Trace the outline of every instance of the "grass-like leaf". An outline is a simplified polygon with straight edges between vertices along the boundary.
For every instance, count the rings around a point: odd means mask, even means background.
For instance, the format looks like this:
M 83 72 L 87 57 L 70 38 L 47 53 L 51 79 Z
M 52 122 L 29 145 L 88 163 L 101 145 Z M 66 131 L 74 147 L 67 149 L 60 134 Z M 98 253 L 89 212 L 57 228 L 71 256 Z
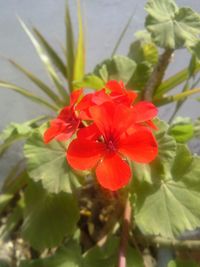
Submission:
M 177 86 L 181 84 L 186 80 L 188 79 L 189 71 L 189 69 L 187 68 L 185 68 L 169 78 L 163 82 L 162 83 L 156 91 L 155 96 L 158 97 L 159 97 L 175 88 Z M 194 70 L 194 74 L 198 73 L 200 70 L 200 63 L 197 63 L 195 68 Z
M 65 23 L 66 27 L 66 59 L 68 71 L 68 83 L 70 91 L 72 91 L 73 87 L 72 81 L 73 81 L 74 62 L 74 37 L 72 25 L 69 9 L 68 5 L 66 5 Z
M 39 97 L 28 91 L 28 90 L 11 83 L 10 82 L 0 81 L 0 87 L 3 87 L 14 91 L 22 95 L 27 98 L 33 102 L 37 102 L 35 103 L 42 105 L 51 109 L 52 110 L 57 111 L 58 109 L 58 107 L 53 104 L 50 103 L 40 97 Z
M 132 20 L 133 16 L 135 12 L 133 13 L 132 14 L 128 20 L 119 37 L 112 52 L 111 56 L 112 58 L 115 54 L 118 48 L 121 43 L 121 42 L 127 31 Z
M 20 18 L 19 20 L 20 22 L 22 27 L 26 33 L 29 37 L 37 52 L 41 60 L 44 64 L 47 71 L 51 79 L 55 85 L 59 93 L 67 103 L 69 97 L 66 90 L 62 84 L 60 83 L 60 79 L 53 67 L 49 58 L 46 53 L 45 53 L 43 48 L 31 32 L 25 24 Z
M 83 78 L 85 71 L 85 49 L 84 38 L 83 27 L 81 11 L 80 1 L 78 1 L 78 19 L 79 31 L 77 48 L 75 58 L 74 67 L 73 80 L 78 80 Z
M 153 99 L 154 104 L 157 104 L 155 105 L 160 106 L 174 102 L 182 100 L 187 97 L 194 94 L 199 93 L 200 93 L 200 88 L 193 88 L 195 89 L 184 91 L 186 92 L 179 93 L 175 95 L 164 97 L 163 97 L 159 99 Z
M 56 103 L 54 104 L 60 105 L 58 106 L 63 106 L 64 104 L 60 98 L 59 100 L 59 97 L 42 81 L 32 73 L 23 67 L 12 60 L 10 60 L 10 63 L 21 72 L 36 85 L 40 89 L 51 99 Z
M 35 35 L 45 50 L 45 51 L 48 55 L 51 61 L 57 69 L 61 72 L 63 76 L 67 79 L 67 68 L 65 64 L 61 58 L 60 58 L 58 54 L 47 41 L 41 33 L 35 28 L 33 28 L 33 31 Z

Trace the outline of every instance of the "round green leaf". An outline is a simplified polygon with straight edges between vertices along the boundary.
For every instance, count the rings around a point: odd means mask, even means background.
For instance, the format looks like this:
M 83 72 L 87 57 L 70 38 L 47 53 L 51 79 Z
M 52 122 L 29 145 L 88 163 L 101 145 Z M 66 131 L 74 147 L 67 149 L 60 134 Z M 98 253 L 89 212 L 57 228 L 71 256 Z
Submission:
M 81 267 L 81 253 L 79 245 L 74 241 L 70 240 L 67 244 L 57 251 L 54 255 L 47 258 L 42 259 L 38 259 L 30 261 L 25 261 L 20 264 L 20 267 Z
M 102 62 L 101 64 L 97 65 L 94 71 L 95 74 L 99 76 L 105 81 L 112 80 L 110 79 L 115 79 L 119 81 L 122 80 L 126 85 L 130 79 L 135 71 L 136 67 L 136 63 L 131 59 L 127 57 L 123 56 L 115 56 L 111 59 L 108 59 Z
M 149 0 L 147 3 L 145 8 L 149 15 L 147 16 L 146 21 L 146 26 L 147 30 L 151 33 L 152 38 L 157 45 L 164 48 L 175 49 L 187 46 L 193 46 L 197 40 L 198 36 L 200 32 L 200 16 L 190 8 L 178 8 L 178 7 L 173 0 Z
M 38 130 L 30 137 L 25 145 L 24 150 L 25 157 L 27 158 L 28 172 L 31 178 L 35 181 L 41 181 L 45 189 L 52 193 L 58 193 L 62 191 L 67 192 L 71 192 L 71 183 L 77 180 L 75 174 L 73 173 L 66 160 L 66 153 L 64 145 L 58 142 L 53 141 L 49 144 L 44 144 L 43 138 L 41 132 Z
M 112 236 L 110 237 L 109 237 L 105 244 L 102 246 L 96 246 L 92 248 L 86 252 L 83 258 L 83 267 L 100 267 L 104 266 L 115 267 L 117 263 L 118 258 L 119 244 L 119 239 L 113 236 Z M 141 257 L 137 251 L 133 248 L 129 246 L 128 245 L 126 258 L 127 260 L 127 267 L 142 267 L 143 265 L 143 261 Z
M 75 230 L 76 224 L 79 218 L 79 214 L 77 202 L 71 193 L 69 194 L 62 192 L 58 194 L 52 194 L 47 192 L 39 183 L 35 183 L 31 182 L 26 190 L 25 195 L 25 215 L 24 222 L 22 226 L 22 234 L 25 240 L 29 241 L 32 247 L 39 250 L 42 250 L 46 248 L 51 248 L 55 246 L 60 244 L 64 237 L 72 234 Z
M 137 197 L 135 211 L 135 219 L 138 226 L 144 233 L 151 235 L 160 235 L 166 237 L 173 238 L 177 237 L 186 230 L 192 230 L 200 225 L 200 209 L 198 208 L 200 205 L 200 185 L 199 181 L 200 173 L 200 157 L 192 157 L 187 149 L 183 145 L 177 146 L 177 154 L 173 162 L 170 163 L 166 171 L 167 175 L 162 179 L 153 184 L 141 183 L 137 193 Z
M 137 182 L 141 183 L 142 182 L 146 182 L 152 184 L 156 181 L 158 180 L 159 181 L 167 174 L 166 171 L 170 162 L 174 160 L 176 153 L 176 143 L 174 138 L 168 134 L 168 126 L 165 122 L 158 119 L 156 119 L 155 121 L 156 127 L 157 125 L 158 130 L 154 132 L 158 145 L 158 154 L 155 160 L 149 164 L 144 164 L 133 162 L 132 161 L 133 171 L 133 177 L 136 177 L 136 179 L 133 179 L 133 191 L 137 190 L 136 186 Z

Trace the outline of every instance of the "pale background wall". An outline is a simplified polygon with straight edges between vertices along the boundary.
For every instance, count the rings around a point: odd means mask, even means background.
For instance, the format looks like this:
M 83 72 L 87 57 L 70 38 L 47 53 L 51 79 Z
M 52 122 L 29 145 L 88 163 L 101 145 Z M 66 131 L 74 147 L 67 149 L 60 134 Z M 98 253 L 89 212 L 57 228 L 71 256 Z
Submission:
M 60 53 L 63 53 L 59 45 L 65 41 L 64 18 L 65 0 L 0 0 L 0 79 L 10 81 L 31 89 L 33 92 L 37 90 L 19 73 L 8 64 L 5 59 L 10 58 L 14 59 L 18 62 L 32 71 L 45 81 L 48 80 L 38 57 L 28 38 L 21 28 L 17 19 L 17 15 L 21 17 L 25 22 L 38 28 Z M 146 0 L 81 0 L 84 16 L 86 33 L 87 71 L 91 71 L 95 65 L 105 58 L 109 57 L 118 37 L 131 14 L 134 10 L 134 17 L 125 37 L 118 51 L 119 55 L 128 53 L 128 46 L 134 38 L 134 32 L 143 28 L 144 24 L 145 12 L 143 8 Z M 37 105 L 32 103 L 13 92 L 6 90 L 0 88 L 0 131 L 10 122 L 22 122 L 42 114 L 43 109 Z M 15 148 L 0 161 L 0 178 L 4 176 L 10 164 L 14 164 L 15 159 L 20 155 L 20 150 Z M 189 115 L 196 119 L 200 114 L 200 104 L 193 100 L 189 100 L 178 113 L 183 116 Z M 174 58 L 167 75 L 181 69 L 188 61 L 188 56 L 184 51 L 180 51 Z M 199 0 L 177 0 L 177 3 L 182 6 L 190 6 L 200 13 L 200 4 Z M 69 0 L 70 9 L 73 16 L 73 22 L 76 23 L 76 0 Z M 171 107 L 167 107 L 160 112 L 160 116 L 167 118 L 171 111 Z

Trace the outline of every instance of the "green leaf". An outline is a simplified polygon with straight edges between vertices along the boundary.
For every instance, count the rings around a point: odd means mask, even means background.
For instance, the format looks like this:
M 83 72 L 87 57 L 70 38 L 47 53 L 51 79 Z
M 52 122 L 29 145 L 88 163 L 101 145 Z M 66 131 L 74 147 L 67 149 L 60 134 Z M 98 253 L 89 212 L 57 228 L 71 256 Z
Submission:
M 78 22 L 79 28 L 78 41 L 76 53 L 74 63 L 73 81 L 74 80 L 79 80 L 83 78 L 85 71 L 85 50 L 84 37 L 83 28 L 81 11 L 80 0 L 76 3 L 78 3 Z
M 20 18 L 19 20 L 21 25 L 24 30 L 30 39 L 36 50 L 48 73 L 51 79 L 55 85 L 61 97 L 63 97 L 66 102 L 69 100 L 69 97 L 66 90 L 62 84 L 60 83 L 60 79 L 59 77 L 52 66 L 50 58 L 48 57 L 43 48 L 38 41 L 25 24 Z
M 199 138 L 200 136 L 200 118 L 199 118 L 195 121 L 194 126 L 194 133 L 195 137 Z
M 56 194 L 51 194 L 44 190 L 40 184 L 31 182 L 25 192 L 25 215 L 24 221 L 22 227 L 22 235 L 25 240 L 29 241 L 32 247 L 38 250 L 42 250 L 46 248 L 51 248 L 56 246 L 60 244 L 64 237 L 72 235 L 75 230 L 79 217 L 78 207 L 77 202 L 72 194 L 67 194 L 63 192 Z
M 0 142 L 1 140 L 0 149 L 0 156 L 14 143 L 20 140 L 27 138 L 32 132 L 35 127 L 37 127 L 37 123 L 45 118 L 45 116 L 42 116 L 35 119 L 22 123 L 12 123 L 7 126 L 0 134 Z
M 7 240 L 10 239 L 10 235 L 11 235 L 14 230 L 15 232 L 16 227 L 19 225 L 23 218 L 23 213 L 24 205 L 23 198 L 21 198 L 17 203 L 15 207 L 13 209 L 9 216 L 7 217 L 5 225 L 4 225 L 0 234 L 0 238 L 3 240 Z
M 167 266 L 168 267 L 199 267 L 199 264 L 196 263 L 190 260 L 181 260 L 179 259 L 175 261 L 170 261 Z
M 46 40 L 40 32 L 35 28 L 33 28 L 33 31 L 39 41 L 43 47 L 45 51 L 49 57 L 51 61 L 57 69 L 61 72 L 63 76 L 67 79 L 67 68 L 62 60 L 59 56 L 58 54 Z
M 200 16 L 190 8 L 178 8 L 178 7 L 173 0 L 149 0 L 146 5 L 145 8 L 149 15 L 147 16 L 145 24 L 147 29 L 151 34 L 152 38 L 157 45 L 163 48 L 174 49 L 191 46 L 195 43 L 200 33 Z
M 109 237 L 105 244 L 102 246 L 96 246 L 87 251 L 84 255 L 83 263 L 83 267 L 100 267 L 104 266 L 115 267 L 117 263 L 119 246 L 119 239 L 115 237 L 111 236 L 112 237 Z M 131 248 L 133 247 L 128 246 L 127 253 L 127 267 L 142 267 L 143 263 L 142 259 L 135 249 Z
M 130 45 L 128 56 L 138 64 L 142 63 L 144 61 L 149 63 L 152 65 L 156 64 L 158 60 L 158 52 L 157 48 L 154 43 L 145 41 L 138 39 L 140 40 L 137 40 Z
M 190 69 L 186 68 L 177 73 L 166 80 L 162 82 L 162 83 L 156 91 L 155 97 L 159 97 L 163 96 L 163 95 L 176 87 L 182 83 L 186 80 L 188 79 L 189 75 L 189 70 Z M 197 61 L 196 64 L 194 68 L 194 74 L 198 73 L 200 70 L 200 65 Z
M 136 69 L 132 76 L 127 85 L 127 88 L 131 88 L 135 90 L 140 91 L 144 88 L 144 86 L 148 80 L 152 72 L 152 67 L 148 62 L 144 62 L 137 65 Z
M 60 143 L 56 141 L 52 141 L 49 145 L 44 143 L 42 134 L 43 130 L 39 129 L 34 132 L 32 136 L 28 139 L 24 147 L 24 153 L 27 160 L 27 168 L 29 176 L 35 181 L 41 181 L 45 189 L 49 192 L 54 193 L 58 193 L 62 191 L 67 192 L 71 192 L 71 184 L 77 181 L 75 174 L 73 173 L 66 160 L 66 148 Z
M 171 162 L 174 158 L 176 155 L 176 143 L 173 137 L 168 134 L 168 129 L 169 127 L 164 121 L 157 119 L 156 118 L 155 123 L 158 129 L 158 131 L 155 131 L 155 136 L 158 143 L 158 155 L 159 159 L 163 162 Z
M 168 104 L 174 102 L 179 101 L 185 99 L 185 98 L 197 93 L 200 93 L 200 88 L 195 88 L 190 90 L 189 90 L 179 93 L 175 95 L 168 96 L 159 98 L 155 97 L 153 100 L 153 102 L 156 106 L 160 106 Z
M 127 57 L 123 56 L 115 56 L 111 59 L 108 59 L 99 65 L 97 65 L 94 71 L 95 74 L 99 76 L 105 81 L 106 78 L 106 81 L 110 80 L 115 79 L 119 81 L 122 80 L 126 85 L 132 76 L 135 71 L 136 67 L 136 63 L 134 61 Z
M 174 138 L 168 134 L 168 126 L 165 122 L 158 119 L 157 119 L 153 122 L 157 125 L 158 130 L 154 132 L 158 145 L 158 155 L 154 161 L 149 164 L 144 164 L 132 162 L 133 172 L 133 176 L 137 179 L 133 179 L 132 183 L 132 187 L 133 191 L 137 190 L 136 186 L 142 182 L 146 182 L 152 184 L 158 180 L 162 179 L 166 174 L 166 170 L 174 159 L 176 155 L 176 142 Z
M 126 33 L 132 20 L 134 13 L 133 13 L 128 20 L 119 37 L 113 50 L 111 56 L 112 57 L 114 56 L 117 50 L 120 45 L 122 40 Z
M 0 214 L 2 212 L 7 205 L 11 200 L 13 197 L 13 195 L 11 194 L 1 194 L 0 197 Z
M 178 117 L 176 119 L 171 126 L 169 130 L 170 135 L 172 135 L 175 139 L 177 142 L 181 143 L 185 143 L 191 139 L 194 135 L 194 128 L 192 120 L 190 118 L 186 118 Z
M 93 74 L 88 74 L 83 77 L 83 79 L 76 81 L 73 82 L 74 88 L 89 88 L 99 90 L 97 89 L 102 89 L 105 85 L 104 81 L 100 78 L 97 76 Z
M 12 168 L 11 169 L 8 175 L 4 180 L 2 187 L 2 191 L 3 193 L 16 195 L 22 188 L 24 188 L 27 182 L 28 176 L 26 171 L 24 168 L 24 163 L 21 161 L 20 161 Z
M 55 254 L 46 258 L 33 260 L 31 261 L 25 261 L 20 264 L 20 267 L 80 267 L 82 266 L 81 261 L 81 251 L 79 246 L 75 241 L 69 240 L 67 244 L 59 249 Z
M 21 72 L 29 79 L 43 92 L 52 100 L 53 100 L 53 102 L 59 106 L 63 106 L 64 105 L 63 103 L 55 93 L 42 81 L 39 79 L 33 74 L 26 69 L 21 66 L 12 60 L 10 60 L 10 63 Z
M 74 41 L 74 37 L 72 25 L 69 8 L 68 4 L 66 4 L 65 22 L 66 32 L 66 59 L 68 71 L 68 83 L 70 91 L 72 91 L 73 87 L 72 83 L 74 74 L 73 75 L 74 67 L 74 57 L 75 59 L 74 52 L 74 45 L 75 47 Z
M 193 230 L 200 225 L 200 210 L 197 208 L 200 204 L 200 188 L 199 184 L 200 166 L 200 158 L 196 156 L 192 157 L 190 153 L 183 144 L 177 147 L 177 153 L 173 162 L 169 162 L 170 167 L 166 170 L 166 176 L 156 180 L 156 183 L 151 184 L 141 183 L 137 191 L 137 196 L 135 210 L 135 219 L 138 226 L 146 235 L 158 235 L 170 238 L 177 238 L 186 230 Z M 157 173 L 155 169 L 153 173 Z
M 40 97 L 39 97 L 28 91 L 28 90 L 11 83 L 3 81 L 0 81 L 0 87 L 6 88 L 14 91 L 27 98 L 33 102 L 34 102 L 38 104 L 42 105 L 51 109 L 52 110 L 57 111 L 58 109 L 58 107 L 48 102 Z

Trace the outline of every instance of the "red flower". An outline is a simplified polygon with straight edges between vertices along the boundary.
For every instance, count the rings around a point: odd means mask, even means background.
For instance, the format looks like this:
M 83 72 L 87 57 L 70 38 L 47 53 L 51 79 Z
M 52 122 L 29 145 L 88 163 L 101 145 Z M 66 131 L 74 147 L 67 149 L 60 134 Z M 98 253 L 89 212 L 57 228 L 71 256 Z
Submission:
M 129 90 L 126 89 L 124 83 L 121 81 L 119 82 L 115 80 L 110 80 L 110 81 L 106 83 L 105 87 L 110 90 L 110 94 L 109 94 L 112 100 L 116 103 L 124 104 L 125 105 L 130 106 L 134 101 L 137 97 L 137 93 L 133 91 Z
M 87 127 L 79 130 L 77 138 L 71 142 L 68 148 L 66 157 L 69 163 L 74 169 L 83 170 L 95 168 L 97 179 L 98 181 L 103 187 L 113 191 L 117 190 L 126 185 L 130 181 L 131 175 L 131 171 L 126 159 L 128 157 L 132 160 L 143 163 L 148 163 L 156 157 L 158 149 L 156 141 L 150 130 L 146 127 L 139 125 L 139 122 L 145 119 L 142 114 L 137 116 L 135 114 L 135 110 L 119 104 L 117 105 L 111 102 L 106 102 L 101 105 L 92 106 L 89 110 L 92 119 L 94 123 Z M 151 117 L 151 115 L 146 114 L 146 117 Z
M 70 105 L 63 108 L 56 119 L 55 119 L 50 122 L 50 127 L 45 131 L 44 136 L 44 142 L 48 144 L 51 140 L 55 139 L 59 141 L 65 141 L 69 139 L 76 131 L 79 126 L 80 122 L 80 120 L 77 116 L 75 112 L 75 105 L 77 101 L 82 93 L 82 90 L 77 90 L 72 93 L 70 99 Z

